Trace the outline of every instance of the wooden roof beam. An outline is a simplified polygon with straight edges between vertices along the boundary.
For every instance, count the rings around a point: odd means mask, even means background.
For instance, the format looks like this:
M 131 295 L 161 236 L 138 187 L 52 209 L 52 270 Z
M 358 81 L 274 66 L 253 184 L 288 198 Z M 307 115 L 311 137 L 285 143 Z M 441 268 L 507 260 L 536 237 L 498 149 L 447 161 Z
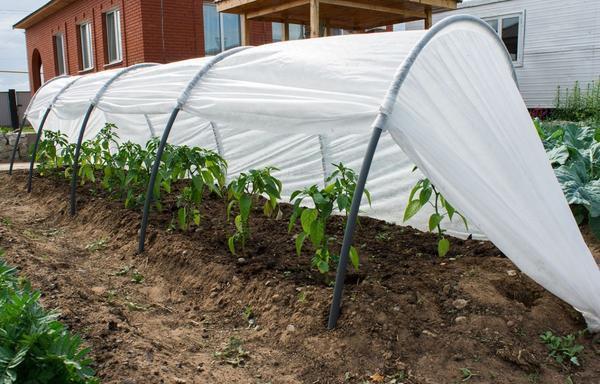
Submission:
M 405 0 L 411 3 L 413 3 L 425 5 L 435 7 L 445 8 L 452 9 L 456 9 L 458 1 L 456 0 Z
M 246 13 L 246 17 L 249 19 L 257 18 L 263 16 L 284 11 L 290 9 L 309 4 L 310 0 L 296 0 L 294 1 L 285 3 L 268 7 L 255 11 Z
M 377 5 L 362 3 L 349 0 L 320 0 L 320 4 L 327 4 L 339 6 L 344 7 L 361 9 L 392 14 L 398 15 L 402 15 L 408 17 L 414 17 L 423 19 L 427 17 L 424 11 L 420 12 L 419 11 L 409 10 L 398 7 L 392 7 Z

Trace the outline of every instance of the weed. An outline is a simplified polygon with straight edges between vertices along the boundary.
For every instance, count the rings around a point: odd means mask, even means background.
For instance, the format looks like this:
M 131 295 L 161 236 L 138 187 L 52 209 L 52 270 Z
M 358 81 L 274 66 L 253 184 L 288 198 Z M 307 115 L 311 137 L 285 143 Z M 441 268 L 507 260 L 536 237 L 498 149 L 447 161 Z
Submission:
M 462 374 L 462 380 L 460 381 L 464 382 L 468 381 L 475 376 L 477 376 L 473 371 L 468 368 L 460 368 L 461 376 Z
M 557 336 L 551 331 L 547 331 L 540 336 L 541 341 L 546 345 L 549 351 L 549 356 L 553 357 L 555 361 L 562 365 L 565 361 L 577 366 L 580 366 L 580 361 L 578 360 L 578 356 L 584 348 L 582 345 L 576 343 L 576 339 L 580 334 L 575 335 L 573 334 L 569 334 L 565 336 Z
M 96 240 L 87 245 L 86 245 L 85 249 L 89 251 L 94 252 L 102 250 L 106 248 L 108 243 L 108 240 L 103 238 L 103 239 Z
M 132 277 L 131 281 L 138 284 L 142 283 L 144 279 L 144 276 L 136 270 L 132 272 Z
M 558 86 L 555 101 L 555 109 L 551 117 L 564 120 L 578 121 L 590 119 L 600 120 L 600 79 L 587 84 L 586 89 L 582 90 L 578 81 L 576 81 L 572 89 L 567 88 L 563 91 Z
M 214 353 L 214 357 L 218 360 L 224 363 L 237 367 L 244 366 L 246 362 L 250 355 L 247 351 L 243 349 L 243 342 L 239 338 L 231 337 L 227 345 L 220 351 Z
M 391 234 L 387 232 L 379 232 L 375 237 L 376 240 L 382 242 L 387 242 L 391 240 L 392 238 Z
M 122 267 L 119 271 L 115 272 L 115 276 L 124 276 L 128 274 L 131 268 L 132 267 L 126 266 Z

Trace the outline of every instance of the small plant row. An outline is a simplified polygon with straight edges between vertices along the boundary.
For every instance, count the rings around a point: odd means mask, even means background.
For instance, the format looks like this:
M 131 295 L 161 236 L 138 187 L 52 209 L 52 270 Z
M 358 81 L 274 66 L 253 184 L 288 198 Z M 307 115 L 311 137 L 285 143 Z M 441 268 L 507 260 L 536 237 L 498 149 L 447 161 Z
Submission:
M 205 192 L 227 198 L 227 220 L 233 219 L 235 231 L 227 240 L 231 254 L 244 253 L 248 241 L 251 237 L 250 216 L 254 206 L 261 204 L 264 215 L 268 217 L 282 217 L 280 207 L 282 184 L 272 173 L 278 169 L 271 166 L 242 173 L 226 185 L 227 161 L 213 151 L 195 147 L 167 145 L 159 164 L 156 183 L 153 187 L 154 208 L 162 212 L 164 195 L 175 193 L 176 207 L 170 227 L 185 231 L 200 225 L 202 201 Z M 151 169 L 155 160 L 159 142 L 152 138 L 143 146 L 130 142 L 120 142 L 115 124 L 107 124 L 95 137 L 82 143 L 79 165 L 77 172 L 81 185 L 99 186 L 115 198 L 123 201 L 126 208 L 139 208 L 144 204 Z M 334 250 L 335 239 L 328 230 L 328 223 L 334 210 L 344 213 L 347 220 L 356 187 L 357 175 L 353 170 L 341 164 L 334 164 L 335 170 L 327 179 L 324 187 L 313 185 L 292 193 L 290 201 L 293 206 L 288 228 L 291 233 L 299 222 L 301 230 L 296 234 L 296 249 L 299 256 L 305 243 L 309 240 L 315 251 L 310 263 L 322 273 L 328 273 L 332 265 L 336 264 L 340 257 Z M 451 246 L 439 223 L 446 217 L 451 220 L 455 214 L 464 219 L 443 197 L 428 180 L 420 180 L 411 194 L 404 220 L 407 220 L 428 203 L 436 210 L 430 220 L 430 230 L 435 230 L 440 237 L 438 253 L 443 258 Z M 46 131 L 37 154 L 38 169 L 41 175 L 57 175 L 70 178 L 74 169 L 75 145 L 68 142 L 67 137 L 59 132 Z M 359 257 L 356 248 L 350 247 L 350 261 L 355 268 L 359 268 Z M 364 194 L 370 205 L 372 200 L 369 191 L 365 189 Z M 301 205 L 309 200 L 313 207 L 309 208 Z M 418 199 L 413 199 L 420 190 Z
M 558 87 L 555 100 L 555 108 L 551 116 L 555 119 L 574 121 L 580 121 L 591 120 L 600 121 L 600 79 L 588 83 L 583 89 L 577 80 L 571 89 Z
M 40 292 L 32 290 L 29 282 L 17 276 L 14 268 L 9 267 L 2 258 L 4 252 L 0 248 L 0 384 L 21 383 L 57 383 L 92 384 L 100 383 L 91 367 L 92 362 L 87 356 L 90 349 L 84 349 L 80 338 L 71 334 L 61 322 L 57 321 L 58 313 L 45 310 L 39 302 Z

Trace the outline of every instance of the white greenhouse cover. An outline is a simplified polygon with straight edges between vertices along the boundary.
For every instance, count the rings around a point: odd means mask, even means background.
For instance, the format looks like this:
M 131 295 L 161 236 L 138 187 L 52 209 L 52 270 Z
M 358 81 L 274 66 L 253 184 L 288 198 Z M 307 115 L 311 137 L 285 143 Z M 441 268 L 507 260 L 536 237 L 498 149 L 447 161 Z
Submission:
M 108 122 L 117 124 L 121 139 L 144 143 L 153 136 L 161 136 L 174 107 L 182 107 L 168 142 L 217 149 L 229 164 L 229 178 L 249 169 L 270 165 L 278 167 L 287 197 L 292 191 L 316 183 L 322 186 L 334 163 L 342 162 L 358 171 L 372 132 L 372 127 L 382 105 L 388 119 L 370 171 L 367 187 L 373 197 L 373 207 L 363 204 L 361 210 L 369 216 L 401 224 L 410 189 L 424 173 L 471 223 L 475 235 L 485 235 L 528 276 L 582 312 L 591 331 L 600 331 L 600 271 L 582 237 L 547 158 L 513 77 L 512 65 L 501 42 L 489 27 L 474 18 L 459 17 L 437 26 L 432 30 L 343 36 L 284 42 L 228 52 L 218 59 L 204 58 L 134 69 L 115 77 L 119 70 L 106 71 L 79 77 L 63 77 L 47 83 L 35 96 L 28 111 L 28 119 L 37 129 L 47 108 L 52 107 L 44 129 L 63 131 L 76 143 L 84 114 L 93 100 L 96 105 L 84 137 L 91 138 Z M 387 93 L 401 66 L 410 68 L 397 94 Z M 428 212 L 422 212 L 407 224 L 426 229 Z M 458 220 L 448 228 L 454 235 L 466 235 Z M 188 92 L 183 92 L 200 69 L 206 72 Z M 422 172 L 411 173 L 414 163 Z

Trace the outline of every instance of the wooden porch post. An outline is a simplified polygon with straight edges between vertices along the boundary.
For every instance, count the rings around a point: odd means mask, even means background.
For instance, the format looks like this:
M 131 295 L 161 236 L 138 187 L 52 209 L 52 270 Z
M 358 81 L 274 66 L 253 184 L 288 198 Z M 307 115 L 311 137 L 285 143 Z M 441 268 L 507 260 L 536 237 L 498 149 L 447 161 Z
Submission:
M 241 17 L 241 28 L 242 46 L 246 46 L 250 45 L 250 20 L 247 16 L 247 14 L 242 14 Z
M 320 37 L 320 25 L 319 4 L 319 0 L 310 0 L 310 38 L 316 38 Z
M 425 13 L 426 17 L 424 21 L 424 26 L 426 30 L 431 28 L 432 26 L 432 8 L 430 7 L 426 7 L 425 9 Z
M 289 39 L 289 23 L 285 22 L 287 23 L 283 23 L 282 40 L 283 41 L 288 41 Z

